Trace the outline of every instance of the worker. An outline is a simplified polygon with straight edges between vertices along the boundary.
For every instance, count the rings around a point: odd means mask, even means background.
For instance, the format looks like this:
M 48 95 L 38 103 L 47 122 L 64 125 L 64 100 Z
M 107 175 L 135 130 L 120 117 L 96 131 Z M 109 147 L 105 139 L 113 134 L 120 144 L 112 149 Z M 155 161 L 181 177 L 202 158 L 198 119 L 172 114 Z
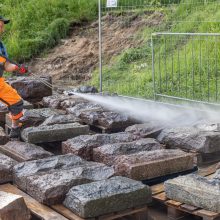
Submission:
M 19 120 L 23 115 L 23 101 L 22 99 L 15 89 L 13 89 L 10 85 L 6 83 L 4 77 L 3 79 L 3 75 L 4 71 L 9 72 L 17 72 L 21 74 L 27 73 L 27 69 L 22 64 L 21 66 L 14 64 L 7 60 L 2 58 L 1 55 L 2 55 L 7 58 L 8 56 L 6 49 L 0 38 L 0 101 L 5 104 L 8 108 L 10 117 L 12 121 L 12 126 L 11 131 L 9 135 L 10 138 L 20 138 L 21 124 L 20 125 Z M 5 30 L 5 24 L 7 24 L 11 21 L 8 19 L 3 18 L 5 17 L 0 16 L 0 35 L 1 37 Z

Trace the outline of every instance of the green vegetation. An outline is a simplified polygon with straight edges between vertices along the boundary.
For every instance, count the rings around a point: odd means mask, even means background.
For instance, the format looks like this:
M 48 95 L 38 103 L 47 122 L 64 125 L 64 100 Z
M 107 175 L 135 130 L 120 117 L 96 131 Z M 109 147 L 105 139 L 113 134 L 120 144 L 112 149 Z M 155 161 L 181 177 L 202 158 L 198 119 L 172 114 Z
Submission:
M 194 33 L 203 32 L 218 33 L 220 30 L 220 3 L 216 0 L 119 0 L 119 7 L 115 9 L 109 9 L 110 13 L 122 20 L 121 28 L 125 28 L 129 26 L 135 18 L 141 18 L 148 22 L 153 19 L 153 24 L 147 24 L 139 31 L 132 36 L 136 42 L 143 42 L 134 48 L 126 49 L 119 55 L 115 56 L 110 59 L 104 56 L 103 77 L 103 90 L 117 93 L 125 95 L 153 98 L 152 60 L 151 47 L 151 33 L 158 32 L 187 32 Z M 22 62 L 38 55 L 42 56 L 50 48 L 56 45 L 60 39 L 66 37 L 72 24 L 97 19 L 98 12 L 97 7 L 98 0 L 70 0 L 66 1 L 60 0 L 2 0 L 0 4 L 0 14 L 11 19 L 13 22 L 6 26 L 7 30 L 3 39 L 6 44 L 10 56 L 18 62 Z M 206 101 L 217 101 L 219 94 L 218 88 L 220 67 L 219 61 L 220 57 L 220 37 L 211 37 L 173 36 L 154 36 L 155 70 L 155 84 L 156 92 L 168 95 L 174 95 L 181 97 Z M 162 22 L 155 25 L 155 20 L 153 16 L 153 11 L 163 14 Z M 99 88 L 99 75 L 97 69 L 93 74 L 92 83 Z M 104 14 L 109 11 L 105 7 L 106 0 L 102 0 Z
M 137 96 L 151 98 L 153 97 L 152 69 L 151 66 L 152 62 L 151 49 L 151 33 L 155 32 L 204 33 L 218 33 L 220 30 L 220 6 L 219 2 L 214 0 L 210 1 L 194 0 L 183 0 L 178 4 L 166 4 L 172 1 L 160 1 L 164 4 L 153 1 L 154 10 L 164 14 L 164 20 L 160 25 L 148 27 L 147 26 L 141 31 L 135 34 L 135 38 L 142 38 L 144 43 L 137 48 L 128 49 L 118 56 L 113 58 L 111 67 L 109 69 L 109 64 L 103 66 L 103 89 L 125 95 Z M 156 92 L 160 94 L 171 95 L 185 98 L 216 102 L 219 98 L 218 84 L 219 84 L 220 37 L 213 37 L 199 36 L 195 37 L 189 36 L 180 36 L 154 36 L 155 68 L 155 84 Z M 143 14 L 147 19 L 149 7 L 136 8 L 133 12 Z M 98 72 L 95 71 L 92 83 L 98 87 Z M 180 1 L 173 1 L 175 3 Z
M 65 37 L 68 33 L 69 27 L 72 23 L 77 23 L 83 21 L 89 21 L 95 19 L 97 15 L 97 0 L 70 0 L 66 1 L 60 0 L 1 0 L 0 5 L 0 14 L 11 19 L 11 23 L 6 27 L 7 29 L 6 33 L 3 39 L 6 44 L 10 56 L 17 61 L 23 61 L 37 55 L 54 46 L 60 39 Z

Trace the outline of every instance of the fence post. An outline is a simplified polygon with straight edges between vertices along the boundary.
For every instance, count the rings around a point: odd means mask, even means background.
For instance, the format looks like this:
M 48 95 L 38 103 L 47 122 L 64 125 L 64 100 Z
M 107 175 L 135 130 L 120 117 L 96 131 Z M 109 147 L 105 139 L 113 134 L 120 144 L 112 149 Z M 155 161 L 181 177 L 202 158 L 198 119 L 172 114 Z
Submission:
M 100 92 L 102 92 L 102 32 L 101 28 L 102 28 L 101 22 L 102 12 L 101 4 L 101 0 L 98 0 L 99 14 L 99 69 L 100 85 Z
M 153 88 L 154 99 L 156 102 L 156 93 L 155 80 L 155 76 L 154 61 L 154 50 L 153 35 L 155 34 L 151 34 L 151 42 L 152 56 L 152 74 Z

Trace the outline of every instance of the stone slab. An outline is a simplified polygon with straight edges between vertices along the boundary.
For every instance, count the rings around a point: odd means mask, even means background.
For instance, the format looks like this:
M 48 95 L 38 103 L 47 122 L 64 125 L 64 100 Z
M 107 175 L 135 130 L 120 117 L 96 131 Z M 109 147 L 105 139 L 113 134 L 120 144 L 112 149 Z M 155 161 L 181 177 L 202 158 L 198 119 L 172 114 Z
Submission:
M 43 126 L 48 125 L 62 124 L 77 123 L 75 122 L 79 123 L 82 121 L 77 117 L 73 116 L 75 115 L 67 114 L 69 115 L 53 115 L 46 119 L 41 125 Z
M 67 169 L 67 170 L 76 166 L 85 164 L 86 161 L 85 161 L 79 157 L 71 154 L 54 156 L 51 157 L 37 160 L 20 163 L 13 167 L 13 180 L 16 185 L 21 189 L 25 191 L 26 191 L 26 178 L 29 176 L 48 173 L 49 172 L 62 169 Z
M 31 218 L 30 212 L 27 207 L 25 203 L 24 198 L 18 195 L 13 194 L 0 191 L 0 219 L 3 220 L 30 220 Z
M 63 204 L 68 208 L 78 215 L 83 218 L 97 217 L 102 215 L 119 211 L 123 211 L 127 209 L 142 206 L 147 204 L 151 202 L 151 191 L 149 187 L 137 181 L 132 180 L 124 177 L 112 177 L 111 179 L 95 182 L 73 187 L 67 195 L 65 200 Z
M 174 173 L 176 173 L 192 169 L 194 166 L 194 154 L 186 153 L 180 150 L 171 150 L 165 149 L 163 150 L 145 151 L 134 154 L 128 155 L 124 155 L 116 157 L 114 161 L 114 167 L 116 174 L 128 177 L 137 180 L 143 180 L 150 179 Z
M 130 126 L 125 129 L 125 131 L 139 136 L 143 138 L 151 137 L 156 138 L 160 133 L 164 127 L 164 126 L 159 124 L 158 122 L 152 122 L 154 121 L 142 124 L 137 124 Z
M 73 138 L 80 135 L 88 134 L 89 132 L 89 127 L 86 125 L 82 125 L 78 123 L 73 123 L 69 124 L 58 124 L 46 126 L 42 126 L 25 128 L 21 133 L 21 136 L 23 140 L 29 143 L 34 143 L 34 144 L 38 143 L 51 142 L 60 141 L 64 141 L 70 138 Z
M 90 182 L 106 179 L 112 177 L 114 173 L 114 169 L 103 164 L 92 162 L 88 162 L 86 163 L 67 170 L 63 170 L 63 169 L 46 173 L 44 174 L 28 176 L 26 180 L 27 193 L 40 202 L 49 205 L 60 204 L 64 199 L 66 194 L 67 194 L 71 187 L 78 185 L 84 184 Z
M 194 206 L 202 208 L 211 211 L 219 213 L 220 211 L 220 181 L 218 180 L 213 179 L 209 180 L 207 178 L 199 176 L 195 174 L 189 174 L 191 175 L 181 176 L 171 180 L 166 181 L 164 185 L 165 187 L 166 196 L 171 199 Z
M 1 151 L 3 148 L 5 154 L 14 159 L 19 161 L 18 157 L 19 158 L 23 158 L 22 161 L 26 161 L 40 159 L 48 157 L 53 156 L 53 154 L 45 150 L 41 147 L 33 144 L 17 141 L 11 141 L 6 144 L 7 145 L 1 146 Z
M 89 111 L 103 111 L 103 107 L 98 104 L 96 104 L 85 102 L 87 103 L 82 103 L 78 104 L 73 107 L 69 108 L 66 109 L 67 113 L 72 114 L 78 117 L 79 117 L 81 113 Z
M 220 130 L 218 130 L 216 124 L 203 124 L 205 125 L 200 125 L 192 127 L 180 127 L 168 129 L 164 129 L 158 137 L 157 139 L 162 143 L 166 145 L 170 148 L 178 148 L 182 149 L 191 150 L 203 153 L 212 153 L 217 152 L 219 151 L 220 139 Z
M 42 101 L 43 101 L 43 105 L 46 107 L 57 109 L 65 109 L 73 107 L 78 104 L 83 103 L 89 102 L 81 98 L 76 96 L 60 95 L 54 95 L 52 96 L 44 97 Z
M 47 86 L 41 82 L 41 80 L 45 81 L 51 84 L 52 82 L 50 77 L 39 77 L 42 79 L 40 80 L 36 79 L 38 78 L 28 77 L 19 77 L 15 80 L 9 80 L 9 84 L 18 91 L 18 92 L 22 98 L 28 101 L 32 102 L 36 102 L 41 101 L 43 97 L 52 95 L 52 89 Z
M 124 142 L 130 142 L 136 140 L 136 136 L 132 134 L 121 132 L 122 133 L 109 134 L 105 134 L 85 135 L 79 136 L 75 138 L 71 139 L 68 140 L 62 143 L 62 151 L 64 154 L 68 153 L 72 153 L 81 157 L 87 160 L 93 160 L 93 149 L 101 146 L 106 144 L 110 144 Z
M 9 141 L 9 137 L 7 136 L 3 128 L 1 126 L 0 129 L 0 145 L 4 145 L 5 144 Z
M 103 145 L 103 146 L 93 149 L 93 160 L 99 162 L 104 163 L 108 165 L 113 165 L 115 157 L 119 156 L 120 155 L 128 155 L 136 153 L 143 151 L 150 151 L 154 150 L 163 149 L 163 146 L 158 142 L 154 139 L 150 138 L 145 138 L 147 139 L 141 139 L 136 141 L 124 143 L 119 143 Z
M 97 125 L 105 129 L 113 132 L 117 132 L 124 131 L 127 127 L 136 123 L 136 121 L 125 115 L 110 111 L 91 110 L 89 111 L 82 111 L 79 116 L 83 122 L 84 122 L 91 125 Z
M 0 184 L 5 184 L 3 183 L 11 182 L 13 178 L 12 175 L 13 168 L 17 163 L 16 161 L 12 159 L 5 155 L 1 154 L 0 155 Z

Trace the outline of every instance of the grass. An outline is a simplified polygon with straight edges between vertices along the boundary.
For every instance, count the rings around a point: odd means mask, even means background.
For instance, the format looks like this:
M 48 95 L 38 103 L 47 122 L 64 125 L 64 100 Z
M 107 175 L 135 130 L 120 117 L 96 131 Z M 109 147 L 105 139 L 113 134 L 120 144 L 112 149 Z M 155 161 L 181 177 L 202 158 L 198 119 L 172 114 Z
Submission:
M 112 64 L 109 69 L 109 65 L 104 65 L 103 70 L 103 89 L 112 92 L 116 92 L 123 95 L 139 96 L 148 98 L 152 98 L 154 94 L 153 89 L 152 71 L 151 66 L 152 60 L 150 43 L 151 33 L 161 31 L 187 33 L 187 32 L 196 33 L 200 32 L 217 33 L 220 31 L 220 23 L 214 21 L 220 21 L 220 12 L 219 8 L 220 4 L 213 0 L 208 2 L 208 4 L 204 4 L 204 1 L 198 0 L 182 0 L 180 4 L 165 5 L 154 8 L 165 14 L 166 19 L 160 26 L 154 27 L 147 27 L 140 33 L 135 34 L 142 37 L 145 43 L 137 48 L 128 49 L 118 56 L 113 58 Z M 185 98 L 200 100 L 205 101 L 218 102 L 219 96 L 218 86 L 219 82 L 218 75 L 220 68 L 218 63 L 220 56 L 220 38 L 210 37 L 197 37 L 193 38 L 185 36 L 181 37 L 177 36 L 169 36 L 165 37 L 154 37 L 155 66 L 155 88 L 157 93 Z M 98 75 L 98 71 L 96 71 L 92 80 L 92 84 L 99 86 Z M 148 11 L 148 7 L 139 9 L 141 11 Z M 167 43 L 165 47 L 165 39 Z
M 10 0 L 1 0 L 0 7 L 0 14 L 11 19 L 11 23 L 7 26 L 7 30 L 3 40 L 7 47 L 10 56 L 17 61 L 22 61 L 22 62 L 40 54 L 57 44 L 61 38 L 64 38 L 68 34 L 70 25 L 75 22 L 87 21 L 94 20 L 97 15 L 97 0 L 70 0 L 66 1 L 60 0 Z

